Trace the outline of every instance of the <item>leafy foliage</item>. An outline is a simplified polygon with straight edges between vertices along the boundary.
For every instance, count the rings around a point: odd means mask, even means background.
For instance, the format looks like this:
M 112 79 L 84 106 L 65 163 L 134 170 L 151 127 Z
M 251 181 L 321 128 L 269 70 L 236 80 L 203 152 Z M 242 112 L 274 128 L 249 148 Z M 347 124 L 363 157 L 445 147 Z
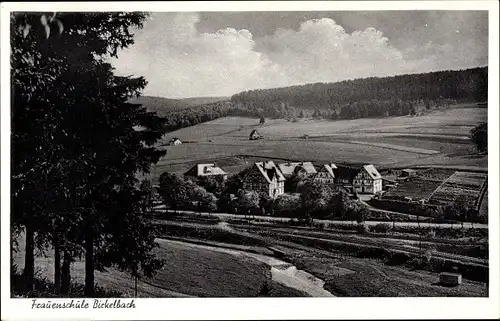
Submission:
M 12 214 L 13 225 L 26 227 L 27 241 L 36 233 L 36 243 L 41 247 L 52 240 L 60 240 L 62 251 L 70 258 L 86 252 L 86 295 L 92 295 L 94 288 L 93 271 L 113 265 L 137 274 L 139 265 L 148 276 L 160 265 L 149 253 L 153 246 L 151 228 L 142 220 L 139 205 L 142 194 L 137 191 L 136 172 L 148 172 L 151 164 L 156 162 L 164 153 L 153 146 L 164 133 L 164 120 L 140 105 L 127 103 L 130 98 L 137 97 L 146 84 L 145 78 L 117 77 L 107 59 L 116 56 L 119 50 L 133 44 L 132 27 L 141 27 L 146 15 L 142 13 L 111 13 L 61 13 L 56 15 L 43 13 L 16 13 L 11 16 L 12 112 L 13 209 Z M 34 253 L 30 249 L 26 254 L 27 261 Z M 27 279 L 33 279 L 32 273 L 28 271 Z M 46 31 L 57 27 L 59 32 Z M 36 27 L 41 21 L 43 28 Z
M 484 122 L 478 125 L 471 130 L 471 139 L 474 144 L 479 152 L 486 152 L 488 148 L 488 139 L 487 124 L 488 123 Z
M 291 117 L 294 108 L 314 110 L 312 118 L 347 119 L 395 115 L 416 115 L 417 106 L 427 109 L 453 101 L 482 102 L 487 100 L 487 68 L 476 68 L 460 71 L 446 71 L 378 78 L 371 78 L 351 80 L 334 83 L 319 83 L 271 89 L 246 91 L 232 96 L 233 112 L 249 115 L 264 115 L 268 117 L 279 118 Z

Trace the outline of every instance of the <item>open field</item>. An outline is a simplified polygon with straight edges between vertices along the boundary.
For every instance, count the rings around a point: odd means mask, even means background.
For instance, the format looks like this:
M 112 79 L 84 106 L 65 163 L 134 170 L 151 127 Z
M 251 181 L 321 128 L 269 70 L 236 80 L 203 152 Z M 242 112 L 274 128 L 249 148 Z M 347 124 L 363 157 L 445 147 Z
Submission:
M 153 178 L 165 171 L 181 173 L 198 162 L 221 161 L 221 167 L 231 174 L 235 173 L 250 165 L 253 161 L 269 158 L 277 160 L 301 160 L 355 164 L 370 163 L 383 168 L 424 165 L 459 166 L 471 166 L 487 168 L 487 157 L 474 155 L 474 148 L 468 137 L 470 130 L 480 122 L 487 120 L 487 108 L 458 108 L 434 111 L 426 115 L 415 117 L 409 116 L 332 121 L 322 120 L 302 119 L 297 122 L 291 122 L 281 119 L 275 120 L 267 119 L 265 124 L 259 125 L 256 118 L 227 117 L 185 128 L 169 133 L 163 138 L 164 143 L 174 136 L 189 142 L 178 146 L 166 146 L 167 154 L 153 169 Z M 255 127 L 266 139 L 254 141 L 248 141 L 248 135 Z M 301 139 L 304 134 L 309 135 L 309 139 Z

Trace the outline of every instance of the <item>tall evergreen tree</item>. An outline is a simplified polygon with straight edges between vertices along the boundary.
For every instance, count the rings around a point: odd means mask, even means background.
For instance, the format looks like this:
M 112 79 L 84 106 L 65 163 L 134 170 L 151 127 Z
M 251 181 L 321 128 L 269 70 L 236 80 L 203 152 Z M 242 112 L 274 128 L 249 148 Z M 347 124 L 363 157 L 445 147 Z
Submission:
M 13 93 L 12 106 L 13 209 L 12 214 L 14 226 L 24 226 L 30 250 L 25 253 L 29 265 L 25 267 L 26 284 L 32 283 L 32 252 L 34 235 L 42 242 L 50 237 L 64 242 L 57 246 L 63 249 L 65 258 L 63 266 L 69 264 L 75 255 L 85 252 L 85 294 L 92 297 L 94 289 L 94 269 L 104 269 L 112 265 L 137 273 L 139 262 L 144 273 L 150 275 L 159 263 L 148 255 L 154 245 L 151 230 L 141 217 L 135 202 L 138 197 L 136 172 L 149 172 L 150 165 L 158 160 L 165 153 L 154 148 L 154 144 L 163 134 L 164 120 L 139 105 L 126 103 L 130 98 L 137 97 L 146 84 L 145 78 L 117 77 L 107 60 L 109 56 L 116 57 L 119 50 L 133 43 L 132 27 L 141 27 L 146 15 L 141 13 L 60 13 L 55 21 L 52 14 L 31 14 L 15 14 L 11 16 L 12 72 Z M 48 28 L 34 28 L 43 19 L 53 23 Z M 119 219 L 133 224 L 117 224 L 115 212 L 120 212 Z M 37 192 L 34 182 L 39 190 L 45 189 L 38 199 L 33 198 Z M 60 33 L 49 32 L 55 27 L 59 28 Z M 51 191 L 47 186 L 59 186 Z M 124 198 L 134 202 L 124 202 Z

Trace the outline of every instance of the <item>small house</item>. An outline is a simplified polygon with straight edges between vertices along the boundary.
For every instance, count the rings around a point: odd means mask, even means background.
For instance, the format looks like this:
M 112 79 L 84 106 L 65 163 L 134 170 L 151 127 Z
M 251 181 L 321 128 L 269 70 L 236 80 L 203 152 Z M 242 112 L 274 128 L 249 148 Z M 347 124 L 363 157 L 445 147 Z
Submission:
M 249 140 L 257 140 L 263 138 L 262 134 L 261 136 L 260 133 L 255 129 L 253 130 L 252 131 L 249 136 Z
M 361 167 L 358 173 L 354 178 L 353 185 L 357 192 L 360 193 L 375 194 L 382 191 L 382 177 L 375 167 L 370 164 Z
M 226 180 L 228 175 L 227 173 L 213 163 L 209 163 L 207 164 L 198 164 L 194 166 L 185 173 L 184 172 L 184 176 L 201 178 L 199 177 L 211 177 L 218 178 L 222 180 Z
M 175 137 L 173 138 L 169 141 L 169 145 L 172 146 L 178 145 L 182 144 L 182 142 L 179 138 Z
M 287 178 L 291 177 L 294 173 L 295 169 L 300 163 L 301 162 L 289 162 L 285 163 L 282 163 L 278 164 L 278 166 L 281 172 L 285 178 Z
M 334 170 L 338 167 L 334 164 L 324 164 L 317 172 L 314 176 L 314 181 L 325 185 L 334 185 L 335 183 L 335 177 Z
M 279 169 L 274 163 L 273 161 L 266 161 L 262 162 L 257 162 L 250 168 L 246 172 L 242 180 L 243 185 L 243 189 L 248 190 L 255 191 L 259 193 L 264 193 L 268 195 L 272 198 L 275 198 L 284 193 L 284 186 L 285 178 Z
M 401 171 L 401 177 L 410 177 L 416 175 L 417 171 L 412 169 L 404 169 L 402 170 Z
M 297 165 L 294 170 L 294 174 L 302 178 L 305 178 L 313 176 L 317 173 L 317 171 L 314 165 L 310 162 L 302 162 Z
M 310 177 L 317 173 L 317 170 L 311 162 L 288 162 L 286 163 L 282 163 L 278 164 L 279 169 L 285 178 L 289 178 L 295 174 L 296 175 L 302 178 Z

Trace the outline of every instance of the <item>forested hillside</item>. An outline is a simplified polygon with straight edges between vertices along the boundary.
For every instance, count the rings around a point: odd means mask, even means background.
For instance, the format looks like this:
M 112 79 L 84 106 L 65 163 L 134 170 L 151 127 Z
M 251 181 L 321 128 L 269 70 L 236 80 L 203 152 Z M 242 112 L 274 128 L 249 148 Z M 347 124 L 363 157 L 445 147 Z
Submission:
M 167 118 L 166 125 L 166 130 L 171 131 L 205 122 L 229 115 L 231 104 L 229 100 L 221 101 L 189 108 L 173 110 L 163 115 Z
M 369 78 L 330 83 L 320 83 L 272 89 L 246 91 L 232 96 L 230 100 L 223 97 L 172 99 L 157 97 L 141 97 L 133 101 L 144 105 L 150 111 L 156 111 L 159 115 L 167 118 L 166 128 L 170 131 L 227 116 L 243 116 L 281 118 L 300 118 L 308 116 L 329 119 L 351 119 L 367 117 L 396 116 L 415 114 L 422 110 L 459 102 L 487 102 L 487 67 L 457 71 L 446 71 L 379 78 Z
M 181 109 L 191 108 L 196 107 L 200 105 L 206 104 L 210 104 L 230 99 L 227 97 L 200 97 L 177 99 L 173 99 L 160 97 L 150 96 L 142 96 L 137 98 L 131 99 L 129 102 L 143 105 L 145 107 L 150 111 L 156 112 L 161 116 L 166 116 L 171 114 L 169 113 L 173 111 L 175 112 Z
M 231 97 L 232 107 L 231 114 L 238 115 L 261 115 L 278 118 L 291 117 L 300 117 L 304 110 L 314 111 L 313 116 L 320 116 L 332 119 L 346 119 L 366 117 L 414 114 L 419 107 L 427 108 L 452 102 L 483 102 L 487 100 L 487 84 L 488 76 L 487 67 L 471 69 L 456 71 L 444 71 L 421 74 L 416 74 L 379 78 L 371 78 L 351 80 L 334 83 L 319 83 L 271 89 L 246 91 L 235 95 Z

